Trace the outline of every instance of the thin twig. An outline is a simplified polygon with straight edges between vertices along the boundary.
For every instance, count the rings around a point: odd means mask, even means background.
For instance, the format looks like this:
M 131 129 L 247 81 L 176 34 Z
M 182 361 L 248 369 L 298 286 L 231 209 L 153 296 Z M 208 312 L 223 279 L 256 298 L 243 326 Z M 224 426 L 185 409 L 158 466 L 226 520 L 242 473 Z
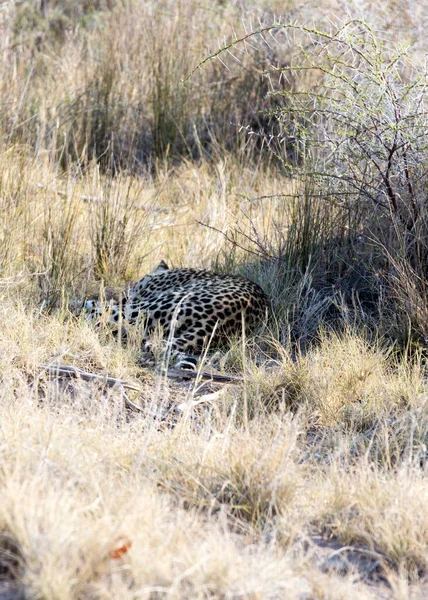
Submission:
M 235 376 L 223 375 L 206 372 L 199 372 L 182 369 L 171 368 L 166 371 L 167 377 L 174 379 L 200 379 L 205 381 L 209 380 L 218 383 L 239 383 L 243 381 L 243 378 Z
M 199 405 L 214 402 L 220 399 L 224 394 L 226 390 L 224 387 L 216 392 L 206 394 L 200 397 L 196 400 L 192 400 L 179 404 L 174 410 L 178 413 L 184 413 L 186 410 L 195 408 Z
M 143 389 L 118 378 L 103 376 L 86 372 L 74 366 L 66 365 L 50 365 L 46 364 L 42 366 L 47 370 L 49 375 L 53 375 L 57 377 L 64 377 L 81 379 L 85 381 L 95 381 L 103 383 L 111 387 L 116 387 L 121 394 L 127 407 L 139 412 L 145 412 L 144 409 L 133 403 L 125 392 L 125 388 L 128 389 L 141 392 Z
M 196 224 L 197 223 L 202 226 L 221 234 L 224 238 L 234 246 L 259 258 L 264 255 L 259 252 L 254 251 L 239 244 L 236 240 L 231 238 L 228 234 L 217 228 L 215 226 L 209 225 L 200 221 L 196 220 Z M 239 233 L 250 240 L 249 241 L 255 242 L 251 238 L 242 232 Z M 274 258 L 272 255 L 266 254 L 266 258 Z
M 365 555 L 372 558 L 376 559 L 379 561 L 383 561 L 391 563 L 392 561 L 384 554 L 364 548 L 357 547 L 351 546 L 345 546 L 338 549 L 333 552 L 328 556 L 328 560 L 343 553 L 351 553 L 349 554 L 355 553 Z
M 133 402 L 130 399 L 125 392 L 123 388 L 123 386 L 121 386 L 121 391 L 125 404 L 128 408 L 130 408 L 139 412 L 145 412 L 145 410 L 137 405 Z
M 127 382 L 127 381 L 112 377 L 94 374 L 86 372 L 74 366 L 64 365 L 60 365 L 44 364 L 43 367 L 48 370 L 49 374 L 53 374 L 57 376 L 73 378 L 79 378 L 85 381 L 97 381 L 105 384 L 111 387 L 116 386 L 120 386 L 123 388 L 141 392 L 142 388 Z

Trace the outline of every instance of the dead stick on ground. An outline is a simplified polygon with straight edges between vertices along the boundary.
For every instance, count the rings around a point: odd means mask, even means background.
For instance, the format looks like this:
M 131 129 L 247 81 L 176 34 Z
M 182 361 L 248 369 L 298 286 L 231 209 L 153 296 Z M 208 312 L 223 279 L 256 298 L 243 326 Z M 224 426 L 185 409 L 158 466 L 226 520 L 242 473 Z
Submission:
M 85 381 L 95 381 L 103 383 L 111 387 L 116 386 L 121 393 L 126 406 L 139 412 L 144 412 L 144 409 L 132 402 L 125 392 L 125 388 L 136 391 L 143 391 L 140 387 L 131 384 L 121 379 L 93 374 L 83 371 L 77 367 L 65 365 L 43 365 L 49 373 L 54 375 L 57 377 L 79 378 Z
M 201 371 L 203 372 L 192 371 L 184 369 L 179 369 L 171 368 L 166 371 L 167 377 L 174 379 L 196 379 L 212 381 L 218 383 L 239 383 L 244 380 L 240 377 L 212 373 Z
M 47 370 L 48 374 L 57 377 L 64 377 L 81 379 L 85 381 L 94 381 L 102 383 L 111 387 L 116 387 L 122 394 L 126 405 L 130 408 L 139 412 L 144 412 L 144 410 L 131 401 L 125 392 L 125 389 L 141 392 L 142 388 L 138 386 L 131 384 L 124 380 L 113 377 L 105 376 L 86 372 L 74 366 L 66 365 L 44 364 L 43 367 Z M 219 383 L 236 383 L 242 381 L 242 378 L 224 375 L 213 374 L 205 372 L 199 373 L 182 369 L 168 369 L 166 374 L 168 378 L 179 379 L 187 378 L 213 381 Z
M 50 372 L 57 376 L 60 376 L 72 378 L 73 377 L 82 379 L 86 381 L 97 381 L 105 384 L 111 387 L 116 386 L 121 386 L 124 388 L 136 391 L 142 391 L 142 388 L 129 383 L 123 380 L 117 378 L 99 375 L 86 372 L 74 366 L 46 364 L 42 366 Z
M 98 381 L 110 386 L 120 385 L 127 389 L 138 391 L 143 391 L 140 387 L 129 383 L 123 380 L 117 378 L 94 374 L 86 372 L 76 367 L 68 365 L 64 365 L 44 364 L 43 367 L 58 376 L 73 377 L 80 378 L 86 381 Z M 220 383 L 238 383 L 242 381 L 242 378 L 234 376 L 224 375 L 206 372 L 199 372 L 182 369 L 168 369 L 166 373 L 167 377 L 174 379 L 178 379 L 182 378 L 211 380 Z

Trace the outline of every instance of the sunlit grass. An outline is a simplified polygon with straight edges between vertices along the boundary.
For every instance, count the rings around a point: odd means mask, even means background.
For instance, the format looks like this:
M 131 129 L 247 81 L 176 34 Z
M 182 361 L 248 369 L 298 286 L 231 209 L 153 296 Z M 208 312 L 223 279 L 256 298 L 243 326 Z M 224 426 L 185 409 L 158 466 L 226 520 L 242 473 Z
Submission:
M 293 59 L 288 46 L 262 44 L 200 70 L 183 87 L 182 82 L 192 69 L 239 26 L 244 32 L 258 22 L 271 22 L 283 11 L 305 22 L 326 22 L 339 16 L 339 6 L 256 1 L 203 4 L 188 2 L 67 2 L 42 3 L 5 3 L 0 13 L 0 424 L 0 597 L 5 585 L 16 585 L 28 599 L 122 598 L 348 600 L 381 598 L 422 600 L 428 593 L 427 451 L 428 437 L 428 394 L 424 349 L 398 345 L 395 313 L 382 295 L 373 313 L 357 302 L 353 280 L 342 288 L 329 280 L 336 238 L 344 237 L 346 227 L 310 198 L 300 180 L 291 180 L 244 125 L 256 122 L 272 100 L 263 70 Z M 114 339 L 108 327 L 94 328 L 73 310 L 85 296 L 114 294 L 152 270 L 162 259 L 171 267 L 198 267 L 245 274 L 263 286 L 270 299 L 270 316 L 255 339 L 234 339 L 213 357 L 209 352 L 201 368 L 216 368 L 238 377 L 238 383 L 203 387 L 202 382 L 176 383 L 138 364 L 142 332 L 135 326 L 126 345 Z M 424 51 L 423 21 L 413 4 L 385 2 L 370 8 L 372 22 L 387 36 L 399 35 L 411 41 L 419 57 Z M 125 380 L 140 390 L 129 394 L 143 412 L 128 410 L 120 386 L 54 377 L 53 367 L 62 363 L 96 374 Z M 373 248 L 357 243 L 352 263 L 366 260 Z M 349 254 L 338 258 L 340 275 L 348 266 Z M 356 16 L 367 13 L 366 4 L 354 5 Z

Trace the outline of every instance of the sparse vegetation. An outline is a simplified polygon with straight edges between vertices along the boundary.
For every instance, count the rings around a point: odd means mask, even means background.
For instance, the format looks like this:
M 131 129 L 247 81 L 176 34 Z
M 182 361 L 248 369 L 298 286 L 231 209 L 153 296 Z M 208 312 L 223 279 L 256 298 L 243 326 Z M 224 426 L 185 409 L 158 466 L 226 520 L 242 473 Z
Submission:
M 255 0 L 201 4 L 190 0 L 153 2 L 28 0 L 2 3 L 0 13 L 0 591 L 12 598 L 103 598 L 424 599 L 428 593 L 428 380 L 426 370 L 427 315 L 426 88 L 424 14 L 412 3 L 383 0 L 377 7 L 356 1 L 352 6 Z M 162 260 L 174 265 L 242 272 L 262 285 L 272 301 L 269 324 L 256 339 L 232 340 L 222 354 L 205 359 L 238 379 L 227 386 L 172 382 L 139 364 L 139 331 L 131 331 L 126 345 L 72 314 L 75 303 L 95 293 L 110 298 Z M 143 412 L 132 412 L 124 404 L 121 386 L 52 376 L 60 363 L 129 381 L 136 389 L 126 391 Z

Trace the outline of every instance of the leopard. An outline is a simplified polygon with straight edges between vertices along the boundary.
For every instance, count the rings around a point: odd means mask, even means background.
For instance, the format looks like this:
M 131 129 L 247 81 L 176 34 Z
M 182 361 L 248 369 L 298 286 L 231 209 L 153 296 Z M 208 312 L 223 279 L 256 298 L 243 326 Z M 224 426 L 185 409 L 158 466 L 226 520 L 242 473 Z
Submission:
M 268 297 L 257 283 L 241 275 L 219 273 L 209 270 L 190 268 L 171 268 L 162 260 L 157 267 L 123 292 L 121 297 L 107 301 L 96 299 L 87 300 L 84 304 L 84 311 L 86 319 L 100 323 L 104 319 L 114 330 L 115 334 L 126 340 L 128 329 L 138 323 L 143 322 L 141 346 L 143 350 L 150 352 L 151 346 L 151 338 L 156 330 L 160 331 L 163 339 L 168 341 L 169 351 L 177 368 L 195 370 L 201 355 L 207 347 L 216 348 L 232 336 L 241 334 L 245 331 L 253 331 L 266 320 L 268 312 Z

